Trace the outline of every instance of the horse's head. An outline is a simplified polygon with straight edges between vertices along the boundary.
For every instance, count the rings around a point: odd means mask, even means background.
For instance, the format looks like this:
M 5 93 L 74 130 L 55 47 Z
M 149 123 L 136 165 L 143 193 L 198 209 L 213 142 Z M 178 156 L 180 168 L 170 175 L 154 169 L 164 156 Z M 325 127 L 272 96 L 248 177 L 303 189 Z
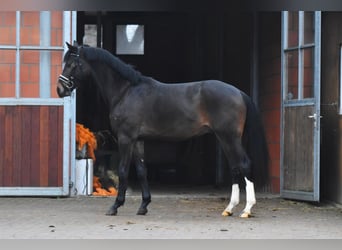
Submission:
M 57 92 L 60 97 L 70 96 L 72 91 L 78 87 L 83 80 L 89 79 L 90 73 L 90 68 L 87 62 L 83 60 L 80 54 L 81 46 L 80 48 L 77 44 L 71 45 L 67 42 L 68 50 L 65 55 L 64 60 L 65 64 L 62 72 L 58 79 Z

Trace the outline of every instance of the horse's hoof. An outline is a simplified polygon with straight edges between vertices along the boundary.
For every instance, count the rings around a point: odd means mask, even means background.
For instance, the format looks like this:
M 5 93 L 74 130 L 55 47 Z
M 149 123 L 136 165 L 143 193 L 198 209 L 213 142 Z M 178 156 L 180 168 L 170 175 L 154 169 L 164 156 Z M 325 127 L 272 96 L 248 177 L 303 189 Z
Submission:
M 240 214 L 240 218 L 251 218 L 252 217 L 251 213 L 245 212 L 243 212 Z
M 222 216 L 227 217 L 228 216 L 232 216 L 233 214 L 233 213 L 226 210 L 225 209 L 222 213 Z
M 110 208 L 106 213 L 105 215 L 109 216 L 113 216 L 117 215 L 117 209 Z
M 146 215 L 148 211 L 147 208 L 139 208 L 138 213 L 137 211 L 137 215 Z

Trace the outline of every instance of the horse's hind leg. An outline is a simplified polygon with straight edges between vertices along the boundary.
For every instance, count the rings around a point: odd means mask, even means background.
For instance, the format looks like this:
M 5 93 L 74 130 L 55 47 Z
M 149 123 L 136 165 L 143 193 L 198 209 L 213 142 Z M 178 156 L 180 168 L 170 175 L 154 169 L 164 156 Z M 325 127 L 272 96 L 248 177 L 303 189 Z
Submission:
M 253 182 L 250 181 L 246 178 L 248 177 L 244 177 L 246 184 L 246 205 L 244 209 L 240 215 L 241 218 L 247 218 L 251 216 L 251 208 L 256 204 L 256 200 L 255 195 L 254 186 Z
M 151 201 L 151 196 L 148 184 L 147 177 L 147 172 L 144 160 L 144 142 L 139 140 L 136 144 L 134 154 L 134 159 L 136 168 L 137 176 L 141 185 L 142 191 L 142 202 L 140 207 L 137 213 L 139 215 L 144 215 L 148 212 L 147 207 L 148 205 Z
M 240 215 L 240 217 L 246 218 L 251 216 L 251 209 L 256 202 L 255 200 L 254 185 L 250 180 L 251 172 L 250 165 L 250 161 L 245 151 L 242 146 L 241 141 L 239 137 L 238 137 L 229 142 L 224 141 L 221 139 L 219 140 L 223 150 L 231 168 L 233 185 L 232 186 L 232 193 L 230 202 L 227 207 L 221 215 L 226 216 L 232 215 L 233 209 L 239 202 L 239 186 L 238 184 L 241 176 L 245 177 L 246 185 L 246 207 Z

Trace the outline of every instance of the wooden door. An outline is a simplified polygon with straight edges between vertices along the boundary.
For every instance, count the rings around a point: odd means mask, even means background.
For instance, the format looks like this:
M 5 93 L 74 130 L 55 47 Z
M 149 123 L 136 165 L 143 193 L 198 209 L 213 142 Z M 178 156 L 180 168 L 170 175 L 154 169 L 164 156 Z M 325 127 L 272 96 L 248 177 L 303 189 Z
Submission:
M 71 158 L 74 154 L 70 152 L 72 141 L 70 135 L 72 120 L 71 98 L 60 99 L 40 100 L 25 100 L 1 99 L 0 106 L 0 195 L 5 196 L 31 196 L 35 195 L 42 196 L 58 196 L 69 195 L 69 174 L 71 163 Z
M 320 150 L 320 36 L 321 16 L 320 12 L 301 12 L 283 12 L 282 29 L 283 38 L 282 69 L 282 139 L 281 162 L 281 193 L 282 197 L 303 200 L 318 201 L 320 196 L 319 193 L 319 172 L 320 164 L 319 160 Z

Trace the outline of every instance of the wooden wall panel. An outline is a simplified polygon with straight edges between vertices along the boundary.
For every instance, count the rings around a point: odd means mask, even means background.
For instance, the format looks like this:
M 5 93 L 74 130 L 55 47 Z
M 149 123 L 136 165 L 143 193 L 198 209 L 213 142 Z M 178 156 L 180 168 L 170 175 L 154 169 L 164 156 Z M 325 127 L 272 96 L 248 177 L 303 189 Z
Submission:
M 31 137 L 30 128 L 32 120 L 31 117 L 31 107 L 26 106 L 22 106 L 21 109 L 22 120 L 21 123 L 23 127 L 28 129 L 26 131 L 22 129 L 21 132 L 21 138 L 22 150 L 24 150 L 28 152 L 24 154 L 22 154 L 21 159 L 21 167 L 22 165 L 21 174 L 21 185 L 24 186 L 28 186 L 31 184 L 30 181 L 30 165 L 27 163 L 31 162 Z
M 63 106 L 0 106 L 0 186 L 5 187 L 58 187 L 62 186 L 63 174 Z
M 31 160 L 29 163 L 30 169 L 30 184 L 33 186 L 40 186 L 39 183 L 39 167 L 40 163 L 39 156 L 40 158 L 39 151 L 40 142 L 39 144 L 40 137 L 39 139 L 40 132 L 39 134 L 40 129 L 39 114 L 40 107 L 36 106 L 35 106 L 31 108 L 31 123 L 30 127 L 28 127 L 30 130 L 30 142 L 31 142 L 29 147 Z
M 284 136 L 284 170 L 284 189 L 287 190 L 313 192 L 313 176 L 314 178 L 313 169 L 313 137 L 312 133 L 313 129 L 313 121 L 307 117 L 315 112 L 313 106 L 305 106 L 301 107 L 288 107 L 285 109 Z
M 3 178 L 4 174 L 4 170 L 3 167 L 5 164 L 4 165 L 5 147 L 5 128 L 4 130 L 5 124 L 5 118 L 4 120 L 5 114 L 5 109 L 2 107 L 0 107 L 0 186 L 2 183 Z
M 4 171 L 3 180 L 4 186 L 12 186 L 13 165 L 13 152 L 14 148 L 13 141 L 13 113 L 14 115 L 13 109 L 8 109 L 6 106 L 5 113 L 5 128 L 4 126 L 5 132 L 5 137 L 4 135 L 5 141 L 4 145 L 5 144 L 4 162 L 3 173 Z

